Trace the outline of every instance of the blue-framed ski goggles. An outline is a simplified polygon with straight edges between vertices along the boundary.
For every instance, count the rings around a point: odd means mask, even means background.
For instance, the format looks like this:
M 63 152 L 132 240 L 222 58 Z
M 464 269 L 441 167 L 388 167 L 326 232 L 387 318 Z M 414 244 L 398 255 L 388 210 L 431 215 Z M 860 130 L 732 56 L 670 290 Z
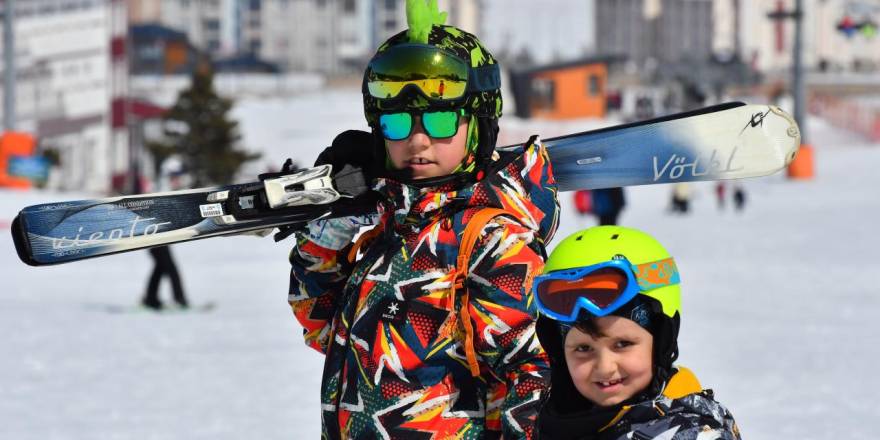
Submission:
M 424 44 L 409 43 L 396 46 L 372 59 L 367 66 L 362 91 L 377 99 L 394 99 L 407 90 L 417 89 L 425 97 L 433 101 L 453 101 L 461 99 L 469 93 L 496 90 L 500 88 L 500 69 L 497 63 L 477 67 L 473 67 L 457 56 L 438 47 Z
M 633 299 L 638 293 L 681 283 L 679 273 L 673 259 L 667 259 L 635 265 L 622 258 L 589 266 L 555 271 L 535 277 L 532 290 L 540 312 L 552 319 L 563 322 L 575 322 L 582 310 L 595 317 L 602 317 L 610 314 Z
M 457 133 L 460 117 L 464 110 L 456 110 L 413 112 L 399 112 L 380 115 L 379 122 L 383 135 L 387 140 L 396 141 L 406 139 L 412 134 L 415 118 L 419 117 L 422 127 L 427 135 L 436 139 L 443 139 L 452 137 Z

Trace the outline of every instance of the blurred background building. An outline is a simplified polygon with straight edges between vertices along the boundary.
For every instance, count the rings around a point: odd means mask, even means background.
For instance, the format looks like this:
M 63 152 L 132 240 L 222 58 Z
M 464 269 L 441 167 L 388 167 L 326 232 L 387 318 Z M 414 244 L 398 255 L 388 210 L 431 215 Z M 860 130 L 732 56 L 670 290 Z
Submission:
M 54 150 L 59 156 L 65 187 L 92 190 L 106 190 L 111 177 L 110 120 L 111 66 L 109 4 L 103 0 L 31 0 L 16 2 L 14 38 L 15 44 L 14 52 L 16 69 L 15 112 L 16 130 L 36 135 L 41 150 Z
M 406 28 L 404 0 L 19 0 L 14 3 L 15 129 L 35 136 L 38 154 L 51 153 L 59 162 L 47 185 L 62 189 L 109 190 L 113 177 L 129 171 L 137 140 L 158 130 L 162 109 L 169 106 L 201 61 L 214 66 L 218 91 L 231 98 L 282 97 L 321 87 L 358 86 L 365 63 L 383 39 Z M 449 23 L 478 34 L 506 68 L 506 111 L 524 117 L 561 118 L 616 115 L 624 119 L 641 119 L 744 95 L 788 104 L 794 26 L 790 20 L 772 20 L 767 14 L 794 9 L 795 0 L 752 1 L 736 0 L 545 0 L 539 4 L 528 0 L 439 0 L 441 9 L 449 12 Z M 879 92 L 880 40 L 877 36 L 880 2 L 865 0 L 804 0 L 804 55 L 811 110 L 866 135 L 880 140 Z M 577 80 L 564 72 L 580 68 Z
M 405 2 L 398 0 L 130 0 L 130 21 L 136 24 L 153 23 L 184 31 L 194 45 L 216 60 L 246 53 L 276 64 L 285 70 L 320 72 L 327 74 L 357 73 L 381 41 L 406 28 Z M 478 32 L 480 2 L 476 0 L 440 0 L 440 7 L 449 13 L 448 23 Z

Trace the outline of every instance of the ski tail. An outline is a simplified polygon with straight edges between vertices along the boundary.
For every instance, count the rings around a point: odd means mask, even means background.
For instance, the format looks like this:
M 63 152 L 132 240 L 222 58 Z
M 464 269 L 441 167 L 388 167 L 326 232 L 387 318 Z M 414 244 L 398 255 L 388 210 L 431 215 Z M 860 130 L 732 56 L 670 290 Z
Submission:
M 36 205 L 24 208 L 15 219 L 12 229 L 13 239 L 18 256 L 24 263 L 34 266 L 51 265 L 212 237 L 251 233 L 264 236 L 276 228 L 291 231 L 309 221 L 329 216 L 337 216 L 364 211 L 370 207 L 366 182 L 360 168 L 346 167 L 333 174 L 330 164 L 316 167 L 266 175 L 261 181 L 198 189 Z
M 10 228 L 15 248 L 18 256 L 22 262 L 31 266 L 39 266 L 40 264 L 32 258 L 33 255 L 29 240 L 27 238 L 26 228 L 22 224 L 23 220 L 20 215 L 16 215 Z

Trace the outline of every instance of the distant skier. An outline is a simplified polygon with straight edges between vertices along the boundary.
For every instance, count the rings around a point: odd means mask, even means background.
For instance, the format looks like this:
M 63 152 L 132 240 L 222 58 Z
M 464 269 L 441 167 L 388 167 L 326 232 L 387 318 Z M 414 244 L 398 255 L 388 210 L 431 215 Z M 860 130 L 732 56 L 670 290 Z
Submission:
M 592 195 L 590 190 L 579 190 L 574 192 L 573 197 L 574 204 L 576 212 L 582 217 L 592 217 L 593 212 L 592 207 Z
M 741 184 L 737 184 L 734 189 L 733 196 L 733 200 L 736 211 L 740 212 L 744 210 L 746 202 L 746 195 L 745 190 Z
M 591 191 L 592 197 L 592 210 L 598 216 L 599 225 L 617 225 L 619 216 L 626 204 L 624 190 L 619 186 L 614 188 L 608 188 L 593 190 Z
M 145 307 L 155 310 L 161 310 L 165 307 L 159 296 L 159 289 L 162 278 L 167 277 L 171 283 L 172 295 L 173 300 L 177 307 L 184 309 L 189 307 L 179 272 L 170 250 L 170 246 L 151 247 L 148 251 L 154 263 L 154 267 L 148 280 L 146 291 L 141 303 Z M 169 173 L 169 185 L 171 190 L 177 190 L 181 189 L 181 178 L 183 174 L 181 171 Z
M 500 75 L 497 62 L 476 37 L 460 29 L 441 25 L 444 15 L 422 0 L 407 1 L 410 30 L 391 37 L 369 62 L 364 79 L 363 99 L 365 115 L 373 132 L 345 131 L 316 160 L 340 170 L 344 164 L 358 165 L 368 173 L 379 205 L 378 214 L 314 221 L 296 235 L 296 248 L 291 251 L 292 278 L 288 299 L 310 346 L 326 354 L 321 396 L 323 438 L 531 438 L 540 393 L 549 378 L 547 358 L 534 336 L 536 312 L 529 283 L 543 266 L 544 244 L 553 236 L 558 218 L 556 187 L 545 148 L 537 140 L 516 153 L 495 152 L 501 106 Z M 353 245 L 360 228 L 377 223 Z M 376 211 L 376 202 L 364 204 L 364 212 Z M 469 254 L 465 248 L 466 241 L 475 245 Z M 442 97 L 436 91 L 443 80 Z
M 176 265 L 171 254 L 169 246 L 161 246 L 150 248 L 149 252 L 154 262 L 154 267 L 149 279 L 145 295 L 141 302 L 144 307 L 156 310 L 162 310 L 164 306 L 159 297 L 159 287 L 161 279 L 166 276 L 169 278 L 172 287 L 173 299 L 177 306 L 181 308 L 186 308 L 189 306 Z
M 159 297 L 160 280 L 167 275 L 171 283 L 173 298 L 178 307 L 185 308 L 189 307 L 178 270 L 168 246 L 160 246 L 147 249 L 154 262 L 154 266 L 149 278 L 144 296 L 141 301 L 141 305 L 149 309 L 158 311 L 163 309 L 164 305 Z M 144 193 L 146 184 L 140 176 L 139 169 L 136 165 L 135 170 L 138 178 L 134 178 L 131 189 L 133 194 Z M 176 189 L 179 182 L 180 173 L 172 173 L 171 178 L 172 189 Z
M 673 187 L 670 210 L 674 213 L 687 214 L 690 208 L 691 190 L 690 186 L 686 183 L 675 183 Z
M 726 184 L 724 181 L 718 181 L 715 186 L 716 197 L 719 211 L 725 208 Z
M 537 327 L 538 338 L 550 357 L 552 368 L 552 384 L 537 420 L 538 438 L 555 440 L 594 439 L 600 440 L 651 439 L 685 440 L 706 439 L 737 440 L 741 438 L 737 424 L 729 411 L 714 399 L 713 391 L 703 388 L 691 370 L 673 364 L 679 353 L 677 341 L 680 323 L 680 280 L 675 262 L 662 245 L 649 235 L 631 228 L 600 226 L 575 233 L 559 243 L 548 259 L 543 274 L 534 281 L 535 296 L 541 315 Z

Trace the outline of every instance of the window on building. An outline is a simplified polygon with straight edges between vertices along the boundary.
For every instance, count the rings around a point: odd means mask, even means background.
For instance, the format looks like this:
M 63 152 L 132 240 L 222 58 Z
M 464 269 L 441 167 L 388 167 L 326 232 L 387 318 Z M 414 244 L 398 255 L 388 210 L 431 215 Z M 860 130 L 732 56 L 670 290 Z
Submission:
M 396 11 L 398 2 L 398 0 L 385 0 L 385 9 L 389 11 Z
M 212 40 L 214 39 L 207 41 L 207 47 L 209 52 L 214 52 L 219 51 L 221 45 L 219 40 Z
M 259 39 L 254 39 L 249 42 L 249 44 L 250 52 L 255 53 L 255 54 L 260 52 L 261 47 L 261 40 Z
M 249 3 L 249 10 L 253 11 L 257 11 L 261 10 L 262 2 L 261 0 L 250 0 Z
M 397 29 L 397 24 L 396 20 L 392 18 L 393 19 L 386 19 L 384 22 L 384 28 L 387 30 L 393 30 Z
M 51 4 L 41 4 L 39 5 L 38 14 L 41 15 L 50 15 L 55 12 L 55 8 L 57 8 L 57 5 Z
M 356 11 L 356 1 L 354 0 L 344 0 L 343 3 L 343 9 L 344 13 L 350 14 L 354 14 Z
M 587 88 L 589 96 L 598 96 L 603 93 L 602 82 L 600 77 L 596 74 L 590 74 L 588 78 L 588 88 Z
M 160 60 L 163 55 L 163 46 L 160 44 L 152 44 L 148 45 L 145 45 L 137 49 L 138 56 L 141 60 L 148 61 L 146 60 L 153 61 Z
M 316 5 L 321 8 L 325 7 L 327 3 L 327 0 L 316 0 Z
M 206 19 L 204 20 L 203 21 L 203 25 L 204 29 L 212 31 L 216 31 L 220 29 L 220 21 L 217 19 Z
M 530 100 L 532 110 L 552 110 L 555 105 L 555 84 L 553 80 L 539 78 L 535 78 L 531 81 Z

